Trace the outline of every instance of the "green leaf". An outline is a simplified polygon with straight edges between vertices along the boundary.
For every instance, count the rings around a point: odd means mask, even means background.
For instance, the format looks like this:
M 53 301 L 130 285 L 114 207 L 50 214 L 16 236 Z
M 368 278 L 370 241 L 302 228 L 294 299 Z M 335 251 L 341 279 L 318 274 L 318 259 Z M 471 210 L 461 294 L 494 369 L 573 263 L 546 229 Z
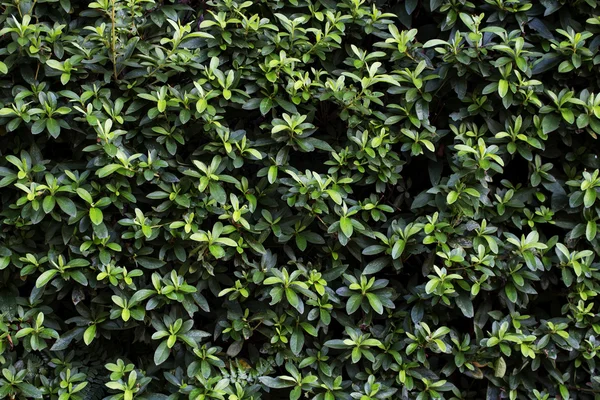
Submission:
M 50 282 L 58 272 L 59 271 L 55 269 L 51 269 L 51 270 L 46 271 L 41 274 L 36 281 L 36 288 L 40 288 L 44 286 Z
M 230 357 L 236 357 L 241 351 L 243 347 L 243 340 L 238 340 L 230 344 L 226 352 L 226 354 Z
M 392 254 L 391 252 L 392 257 L 394 260 L 399 258 L 403 253 L 406 245 L 405 241 L 401 239 L 398 239 L 394 244 L 392 248 Z
M 54 208 L 56 204 L 56 200 L 53 196 L 49 195 L 44 198 L 42 205 L 43 211 L 47 214 L 53 211 Z
M 468 318 L 473 318 L 474 314 L 474 310 L 472 302 L 468 294 L 466 293 L 462 293 L 457 297 L 455 299 L 457 305 L 461 310 L 464 316 Z
M 357 294 L 350 296 L 350 297 L 346 303 L 346 313 L 350 315 L 357 311 L 360 306 L 362 302 L 362 295 L 358 294 Z
M 351 353 L 351 357 L 352 363 L 358 363 L 362 357 L 362 353 L 359 347 L 355 347 L 352 351 Z
M 85 331 L 83 336 L 84 342 L 86 345 L 90 345 L 92 341 L 93 341 L 96 334 L 96 324 L 91 324 Z
M 166 100 L 162 99 L 159 99 L 157 103 L 157 108 L 160 113 L 164 112 L 166 110 L 167 104 Z
M 500 96 L 500 97 L 504 98 L 508 92 L 509 86 L 509 84 L 507 80 L 501 79 L 498 83 L 498 92 Z
M 46 119 L 44 118 L 40 118 L 31 125 L 31 133 L 35 135 L 39 134 L 45 130 L 46 128 Z
M 278 173 L 278 169 L 276 165 L 273 165 L 269 167 L 268 171 L 268 175 L 267 175 L 269 183 L 272 184 L 276 181 Z
M 329 196 L 336 204 L 341 205 L 343 201 L 342 197 L 337 191 L 330 189 L 326 190 L 326 192 Z
M 290 288 L 286 288 L 285 290 L 286 298 L 290 305 L 291 305 L 298 310 L 301 306 L 301 301 L 299 297 L 296 293 L 295 291 Z
M 308 243 L 306 239 L 302 234 L 298 234 L 295 238 L 296 244 L 301 251 L 305 251 L 308 245 Z
M 381 257 L 368 263 L 365 267 L 363 271 L 363 275 L 367 275 L 374 274 L 380 271 L 387 266 L 391 264 L 389 257 Z
M 220 204 L 225 204 L 227 200 L 227 196 L 225 191 L 218 183 L 214 182 L 210 182 L 209 184 L 209 188 L 212 199 L 213 198 Z
M 226 253 L 224 249 L 220 246 L 218 245 L 210 245 L 209 248 L 210 253 L 216 258 L 218 259 L 224 257 Z
M 437 10 L 443 3 L 443 0 L 430 0 L 430 10 L 433 11 Z
M 167 340 L 163 340 L 156 349 L 154 355 L 154 363 L 155 365 L 159 365 L 165 362 L 168 358 L 170 353 L 170 349 L 169 349 L 167 344 Z
M 281 379 L 263 376 L 259 378 L 260 382 L 269 388 L 278 389 L 286 388 L 294 386 L 294 383 L 290 381 L 285 381 Z
M 238 245 L 238 243 L 232 239 L 231 238 L 223 237 L 219 237 L 219 238 L 215 240 L 215 242 L 231 247 L 237 247 Z
M 38 399 L 43 399 L 43 393 L 37 388 L 31 384 L 24 382 L 20 382 L 22 383 L 17 384 L 18 389 L 20 390 L 22 395 L 23 395 L 27 398 Z
M 103 178 L 107 176 L 109 176 L 115 172 L 123 168 L 123 166 L 119 164 L 109 164 L 105 166 L 96 171 L 96 175 L 98 175 L 98 177 Z
M 86 190 L 82 188 L 77 188 L 76 191 L 79 196 L 85 201 L 89 204 L 93 204 L 93 200 L 89 192 Z
M 566 60 L 562 62 L 561 62 L 558 68 L 558 72 L 561 73 L 567 73 L 573 70 L 574 68 L 573 64 L 570 61 Z
M 574 114 L 572 110 L 568 109 L 561 109 L 561 114 L 564 120 L 568 122 L 569 124 L 573 124 L 575 120 Z
M 46 66 L 47 64 L 50 68 L 55 69 L 61 71 L 63 71 L 63 67 L 62 63 L 56 60 L 48 59 L 50 60 L 46 60 Z
M 52 137 L 56 138 L 60 135 L 60 131 L 61 129 L 59 124 L 56 120 L 52 118 L 48 118 L 46 121 L 46 127 L 48 131 Z
M 381 300 L 373 293 L 367 293 L 366 296 L 371 307 L 376 313 L 382 315 L 384 310 Z
M 562 399 L 566 400 L 570 399 L 570 394 L 566 386 L 561 384 L 559 385 L 559 389 L 561 396 Z
M 71 7 L 70 0 L 60 0 L 60 2 L 61 6 L 66 13 L 69 13 L 71 9 Z
M 512 283 L 508 283 L 505 287 L 505 293 L 507 297 L 512 303 L 516 303 L 517 299 L 517 292 L 515 287 Z
M 155 258 L 142 256 L 136 258 L 137 263 L 146 269 L 151 269 L 149 270 L 157 269 L 165 265 L 167 263 L 166 262 Z
M 584 207 L 589 208 L 593 206 L 595 202 L 597 195 L 595 189 L 591 188 L 585 191 L 584 198 Z
M 271 99 L 271 98 L 266 97 L 268 98 L 264 98 L 261 100 L 259 108 L 262 115 L 266 115 L 271 109 L 273 107 L 273 103 Z
M 499 357 L 496 362 L 494 376 L 498 378 L 503 378 L 506 373 L 506 363 L 503 357 Z
M 89 215 L 90 219 L 94 225 L 100 225 L 103 221 L 103 214 L 101 210 L 97 208 L 93 207 L 89 209 Z
M 596 238 L 597 230 L 597 223 L 594 221 L 588 221 L 586 227 L 586 238 L 588 241 L 592 241 Z
M 349 238 L 352 236 L 353 230 L 353 226 L 350 218 L 343 216 L 345 217 L 341 217 L 340 222 L 340 227 L 345 236 Z
M 557 129 L 560 123 L 560 118 L 558 115 L 554 114 L 548 114 L 543 118 L 542 127 L 543 133 L 546 134 L 552 132 Z
M 349 347 L 349 346 L 345 344 L 343 340 L 335 339 L 334 339 L 326 342 L 325 342 L 324 346 L 329 348 L 338 349 L 345 349 Z
M 298 328 L 294 329 L 294 330 L 290 339 L 290 348 L 294 354 L 294 355 L 298 356 L 302 350 L 302 349 L 304 345 L 304 339 L 305 341 L 304 335 L 301 330 L 301 329 Z
M 454 191 L 450 191 L 447 196 L 447 198 L 446 200 L 448 205 L 455 203 L 457 200 L 459 196 L 458 192 Z

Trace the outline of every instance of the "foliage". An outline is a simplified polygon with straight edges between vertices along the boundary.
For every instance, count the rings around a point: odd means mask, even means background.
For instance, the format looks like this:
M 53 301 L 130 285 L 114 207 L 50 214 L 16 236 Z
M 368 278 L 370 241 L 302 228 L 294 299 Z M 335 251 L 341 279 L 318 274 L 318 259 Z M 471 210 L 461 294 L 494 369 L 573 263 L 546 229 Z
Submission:
M 163 1 L 149 0 L 5 0 L 0 17 L 0 309 L 0 399 L 266 399 L 589 399 L 600 398 L 600 379 L 596 367 L 600 352 L 599 277 L 600 164 L 597 137 L 600 132 L 600 11 L 595 0 L 562 1 L 370 0 L 197 0 Z

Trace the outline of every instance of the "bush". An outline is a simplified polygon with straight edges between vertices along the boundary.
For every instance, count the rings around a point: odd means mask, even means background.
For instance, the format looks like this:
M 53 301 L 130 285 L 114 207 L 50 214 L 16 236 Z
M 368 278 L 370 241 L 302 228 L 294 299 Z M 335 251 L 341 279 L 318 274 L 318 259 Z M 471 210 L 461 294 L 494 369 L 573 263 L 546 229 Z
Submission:
M 596 368 L 600 346 L 598 238 L 600 171 L 597 136 L 600 132 L 599 48 L 597 1 L 421 0 L 396 1 L 342 0 L 239 1 L 69 0 L 8 0 L 2 4 L 1 30 L 0 157 L 0 398 L 89 399 L 360 399 L 600 399 L 600 380 Z

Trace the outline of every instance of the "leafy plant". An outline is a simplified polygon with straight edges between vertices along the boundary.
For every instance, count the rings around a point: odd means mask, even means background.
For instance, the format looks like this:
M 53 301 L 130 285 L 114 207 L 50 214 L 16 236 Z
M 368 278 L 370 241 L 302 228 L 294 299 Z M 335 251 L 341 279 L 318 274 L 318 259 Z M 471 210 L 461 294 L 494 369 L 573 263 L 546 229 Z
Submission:
M 19 0 L 3 2 L 0 12 L 0 331 L 0 398 L 149 400 L 370 399 L 595 399 L 599 397 L 598 359 L 600 352 L 599 269 L 600 163 L 599 12 L 597 1 L 332 0 L 100 0 L 88 2 Z

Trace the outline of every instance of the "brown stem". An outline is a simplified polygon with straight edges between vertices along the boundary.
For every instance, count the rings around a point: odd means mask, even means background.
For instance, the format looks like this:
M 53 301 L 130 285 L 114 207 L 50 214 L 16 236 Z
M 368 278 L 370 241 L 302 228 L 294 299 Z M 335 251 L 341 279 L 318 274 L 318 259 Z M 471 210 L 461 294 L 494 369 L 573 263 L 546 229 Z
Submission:
M 584 388 L 577 386 L 570 386 L 567 388 L 574 390 L 585 392 L 594 393 L 600 393 L 600 390 L 597 390 Z
M 315 217 L 326 227 L 328 227 L 328 225 L 323 221 L 319 215 L 315 214 Z

